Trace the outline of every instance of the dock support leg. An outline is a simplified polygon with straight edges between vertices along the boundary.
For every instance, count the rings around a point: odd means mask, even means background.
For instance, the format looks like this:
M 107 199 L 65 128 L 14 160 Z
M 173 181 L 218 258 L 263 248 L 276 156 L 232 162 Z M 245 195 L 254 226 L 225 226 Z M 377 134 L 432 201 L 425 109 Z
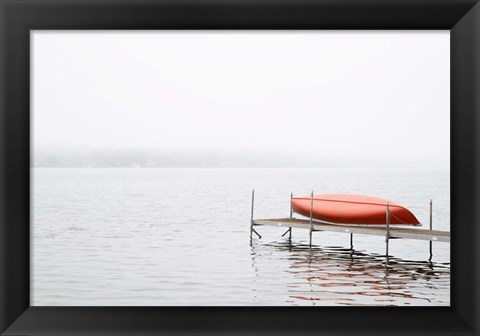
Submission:
M 350 249 L 353 250 L 353 233 L 350 233 Z
M 388 265 L 389 255 L 389 243 L 390 231 L 389 233 L 390 227 L 390 216 L 389 201 L 387 201 L 386 206 L 386 233 L 385 237 L 386 251 L 386 261 Z
M 310 225 L 309 238 L 309 242 L 310 248 L 312 245 L 312 241 L 313 223 L 313 190 L 311 193 L 310 211 Z
M 250 230 L 250 240 L 252 240 L 252 237 L 254 229 L 253 228 L 254 222 L 253 218 L 254 214 L 254 189 L 252 189 L 251 207 L 251 213 Z
M 430 199 L 430 208 L 429 223 L 429 227 L 430 231 L 432 230 L 433 226 L 433 216 L 432 211 L 433 207 L 432 203 L 432 199 Z M 432 250 L 432 240 L 430 240 L 429 243 L 429 251 L 430 257 L 429 255 L 429 260 L 431 260 L 433 255 Z
M 255 233 L 261 240 L 262 236 L 253 228 L 254 224 L 253 216 L 254 214 L 254 189 L 252 189 L 252 196 L 251 211 L 251 215 L 250 232 L 250 242 L 252 239 L 252 234 Z
M 287 232 L 286 230 L 282 235 L 283 238 L 287 233 L 291 232 L 291 226 L 288 230 L 287 228 Z

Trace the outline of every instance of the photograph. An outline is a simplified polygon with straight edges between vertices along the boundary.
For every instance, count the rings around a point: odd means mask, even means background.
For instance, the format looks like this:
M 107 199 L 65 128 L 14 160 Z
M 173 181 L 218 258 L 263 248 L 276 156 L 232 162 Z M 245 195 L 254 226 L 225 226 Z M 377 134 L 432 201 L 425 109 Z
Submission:
M 35 30 L 30 30 L 30 306 L 451 306 L 450 243 L 451 201 L 450 30 Z

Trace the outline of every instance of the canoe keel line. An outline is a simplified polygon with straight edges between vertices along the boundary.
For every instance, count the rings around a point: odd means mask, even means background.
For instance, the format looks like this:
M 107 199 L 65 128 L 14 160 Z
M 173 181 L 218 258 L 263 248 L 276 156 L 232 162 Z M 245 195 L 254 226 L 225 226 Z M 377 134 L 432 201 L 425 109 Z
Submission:
M 291 241 L 293 228 L 309 229 L 309 245 L 312 246 L 312 234 L 316 231 L 323 231 L 345 233 L 350 234 L 350 248 L 353 249 L 353 234 L 362 234 L 385 237 L 386 258 L 388 262 L 389 239 L 412 239 L 429 241 L 430 261 L 432 257 L 432 241 L 450 243 L 450 232 L 433 230 L 432 200 L 430 200 L 429 230 L 409 227 L 421 225 L 415 216 L 406 208 L 396 203 L 375 197 L 360 195 L 336 194 L 314 195 L 313 191 L 308 197 L 294 197 L 292 192 L 290 196 L 290 218 L 254 219 L 254 205 L 255 193 L 252 189 L 251 217 L 250 226 L 250 240 L 254 239 L 251 234 L 255 233 L 261 239 L 260 234 L 255 230 L 255 226 L 277 226 L 287 228 L 282 237 L 288 233 Z M 299 214 L 307 218 L 294 218 L 294 213 Z

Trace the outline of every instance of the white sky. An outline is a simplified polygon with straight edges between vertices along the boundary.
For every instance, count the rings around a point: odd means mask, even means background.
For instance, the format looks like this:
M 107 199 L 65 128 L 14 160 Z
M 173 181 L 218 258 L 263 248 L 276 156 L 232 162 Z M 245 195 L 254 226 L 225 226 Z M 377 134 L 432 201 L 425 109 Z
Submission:
M 32 107 L 34 151 L 45 152 L 103 149 L 142 149 L 188 153 L 203 151 L 222 151 L 245 156 L 251 151 L 265 155 L 297 155 L 296 158 L 317 156 L 322 162 L 339 158 L 354 166 L 367 162 L 396 165 L 407 162 L 419 167 L 448 167 L 450 151 L 449 32 L 351 32 L 347 31 L 295 32 L 192 32 L 188 31 L 124 32 L 78 32 L 36 31 L 32 33 L 33 94 Z

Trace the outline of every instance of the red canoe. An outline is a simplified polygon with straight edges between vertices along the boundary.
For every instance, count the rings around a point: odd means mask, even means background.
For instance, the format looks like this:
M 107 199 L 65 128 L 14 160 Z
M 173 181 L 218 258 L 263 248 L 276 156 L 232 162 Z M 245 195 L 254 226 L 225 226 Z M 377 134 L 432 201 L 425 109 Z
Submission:
M 386 206 L 387 200 L 375 197 L 362 195 L 342 194 L 313 195 L 313 218 L 321 221 L 346 224 L 360 224 L 364 225 L 368 224 L 381 225 L 386 225 Z M 399 225 L 418 225 L 420 224 L 416 217 L 406 208 L 396 203 L 389 201 L 390 217 L 390 224 Z M 310 212 L 311 196 L 294 197 L 291 201 L 293 211 L 303 216 L 310 217 Z

